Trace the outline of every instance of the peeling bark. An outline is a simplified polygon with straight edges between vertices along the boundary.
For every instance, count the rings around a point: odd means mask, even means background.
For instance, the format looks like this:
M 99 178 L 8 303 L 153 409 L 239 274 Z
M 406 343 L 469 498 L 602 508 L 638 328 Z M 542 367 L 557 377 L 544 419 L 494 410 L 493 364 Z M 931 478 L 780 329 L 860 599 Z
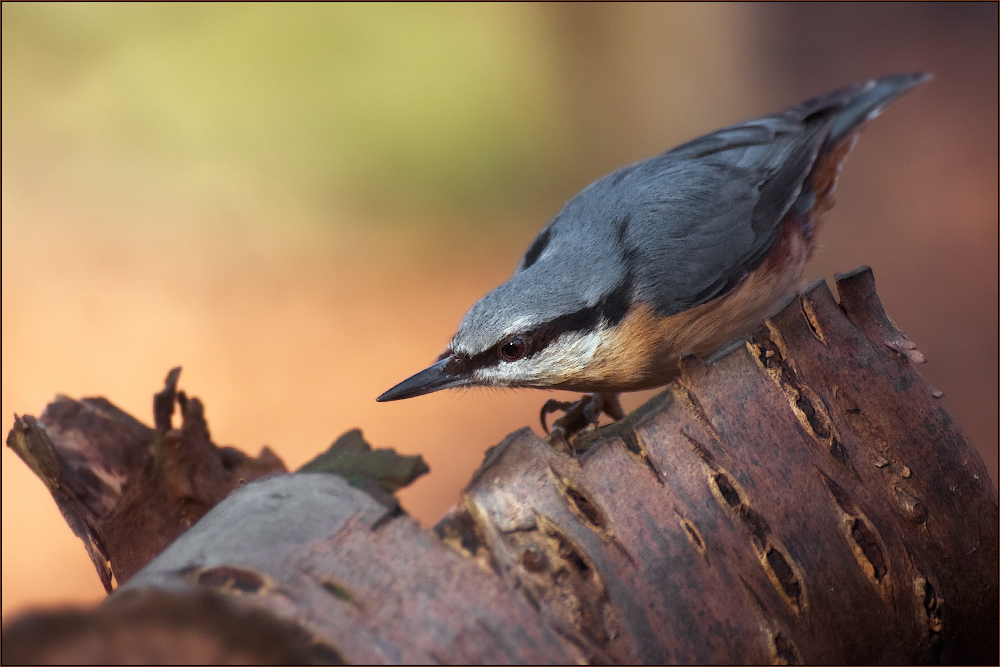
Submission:
M 234 448 L 216 446 L 211 441 L 201 402 L 176 390 L 180 368 L 169 372 L 164 390 L 154 397 L 155 429 L 151 429 L 102 398 L 73 399 L 59 395 L 37 421 L 33 416 L 15 417 L 15 425 L 8 435 L 7 443 L 47 485 L 68 524 L 83 541 L 107 591 L 112 592 L 112 576 L 122 584 L 237 487 L 271 473 L 287 471 L 282 461 L 265 446 L 255 459 Z M 182 425 L 174 430 L 171 419 L 175 402 L 181 408 Z
M 570 456 L 524 428 L 491 449 L 456 505 L 432 532 L 423 531 L 396 504 L 391 492 L 423 472 L 422 462 L 368 447 L 354 430 L 302 471 L 288 475 L 268 452 L 253 460 L 211 444 L 200 403 L 177 392 L 175 371 L 154 403 L 156 429 L 143 426 L 101 399 L 58 399 L 39 421 L 19 417 L 7 441 L 46 482 L 101 572 L 127 583 L 80 621 L 97 638 L 119 609 L 154 609 L 158 594 L 199 614 L 209 599 L 215 615 L 273 620 L 276 640 L 301 660 L 354 662 L 877 663 L 994 662 L 998 656 L 998 496 L 978 455 L 940 405 L 938 393 L 912 367 L 924 358 L 883 313 L 869 269 L 838 276 L 839 304 L 821 280 L 760 327 L 746 343 L 710 365 L 688 358 L 679 381 L 624 420 L 578 437 Z M 4 627 L 3 658 L 32 645 L 19 620 Z M 169 422 L 173 404 L 181 405 L 185 423 L 175 431 Z M 51 646 L 65 636 L 50 622 Z M 206 634 L 240 642 L 220 628 Z M 122 622 L 138 638 L 144 626 Z M 208 621 L 202 629 L 232 626 Z M 256 661 L 278 659 L 259 651 Z

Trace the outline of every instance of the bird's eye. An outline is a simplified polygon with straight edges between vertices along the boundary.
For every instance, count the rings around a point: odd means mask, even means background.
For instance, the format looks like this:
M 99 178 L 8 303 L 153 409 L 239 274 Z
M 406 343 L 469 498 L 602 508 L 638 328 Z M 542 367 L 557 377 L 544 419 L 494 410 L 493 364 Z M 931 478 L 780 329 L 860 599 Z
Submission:
M 510 362 L 516 361 L 524 356 L 528 347 L 525 342 L 521 337 L 515 336 L 502 345 L 500 349 L 500 355 L 503 361 Z

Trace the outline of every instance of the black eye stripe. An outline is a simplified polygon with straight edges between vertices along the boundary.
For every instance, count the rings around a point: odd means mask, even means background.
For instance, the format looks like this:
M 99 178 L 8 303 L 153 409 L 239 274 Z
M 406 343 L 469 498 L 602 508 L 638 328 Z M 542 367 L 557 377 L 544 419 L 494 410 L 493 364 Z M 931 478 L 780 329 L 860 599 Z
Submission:
M 588 308 L 556 319 L 520 336 L 525 342 L 526 349 L 521 359 L 530 358 L 542 350 L 562 334 L 594 328 L 599 320 L 596 308 Z M 450 374 L 459 374 L 470 373 L 476 369 L 495 366 L 502 362 L 502 347 L 508 343 L 506 339 L 473 356 L 461 353 L 454 354 L 444 370 Z
M 470 372 L 475 367 L 470 363 L 472 360 L 469 356 L 461 353 L 454 353 L 445 365 L 444 370 L 448 375 L 464 375 Z
M 631 305 L 632 293 L 632 278 L 630 274 L 617 288 L 608 294 L 593 306 L 560 316 L 529 331 L 515 336 L 521 339 L 525 346 L 525 353 L 520 358 L 530 358 L 543 350 L 557 338 L 567 333 L 596 330 L 602 321 L 609 326 L 616 326 L 624 319 Z M 511 341 L 513 337 L 506 337 L 488 349 L 474 355 L 455 353 L 447 364 L 444 370 L 450 374 L 466 374 L 480 368 L 485 368 L 498 365 L 503 361 L 502 348 Z

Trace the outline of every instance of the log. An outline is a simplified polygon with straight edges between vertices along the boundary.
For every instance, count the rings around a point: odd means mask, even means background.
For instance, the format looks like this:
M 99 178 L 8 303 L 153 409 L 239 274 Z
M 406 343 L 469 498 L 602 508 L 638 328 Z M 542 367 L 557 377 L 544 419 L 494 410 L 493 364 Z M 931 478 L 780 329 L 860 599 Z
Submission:
M 81 654 L 112 663 L 138 660 L 371 662 L 834 663 L 987 663 L 998 659 L 998 499 L 981 459 L 944 410 L 938 393 L 913 367 L 924 358 L 885 315 L 867 267 L 838 277 L 839 305 L 824 282 L 816 282 L 736 347 L 710 364 L 687 358 L 680 378 L 626 419 L 576 437 L 571 454 L 523 428 L 491 449 L 454 507 L 432 531 L 422 530 L 399 506 L 391 492 L 427 470 L 419 459 L 370 448 L 357 430 L 346 433 L 324 454 L 291 475 L 267 450 L 255 459 L 211 443 L 201 404 L 177 391 L 174 371 L 155 402 L 155 428 L 147 428 L 102 399 L 57 399 L 38 420 L 18 417 L 7 441 L 43 479 L 109 585 L 113 574 L 120 587 L 95 610 L 37 612 L 4 624 L 3 661 L 59 662 Z M 169 420 L 173 404 L 180 404 L 184 423 L 175 430 Z

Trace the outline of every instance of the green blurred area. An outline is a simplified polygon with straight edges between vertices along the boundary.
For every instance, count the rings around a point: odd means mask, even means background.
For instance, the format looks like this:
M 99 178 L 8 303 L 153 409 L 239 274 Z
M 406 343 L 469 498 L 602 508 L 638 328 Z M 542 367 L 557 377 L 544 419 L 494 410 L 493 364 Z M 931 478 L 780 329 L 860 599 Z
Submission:
M 147 191 L 153 182 L 168 196 L 241 196 L 261 188 L 288 189 L 318 205 L 350 205 L 370 212 L 412 215 L 430 211 L 528 207 L 539 200 L 546 173 L 565 150 L 568 134 L 560 129 L 561 101 L 538 4 L 88 4 L 2 3 L 4 186 L 56 179 L 71 190 L 66 196 L 102 197 L 130 191 L 137 198 L 158 195 Z

